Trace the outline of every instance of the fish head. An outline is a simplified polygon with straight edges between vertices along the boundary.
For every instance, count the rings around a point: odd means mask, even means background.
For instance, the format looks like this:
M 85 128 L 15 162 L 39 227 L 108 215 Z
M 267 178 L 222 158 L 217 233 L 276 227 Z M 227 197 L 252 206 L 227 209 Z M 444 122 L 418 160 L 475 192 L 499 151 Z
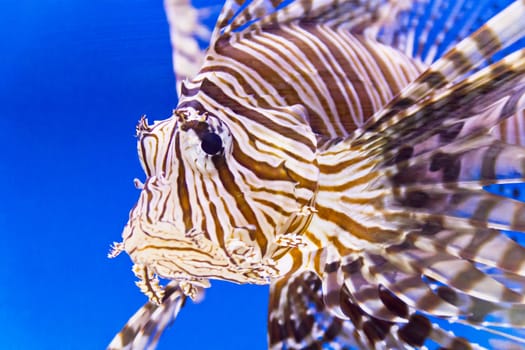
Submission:
M 309 218 L 304 213 L 304 207 L 310 204 L 314 197 L 316 172 L 314 138 L 304 138 L 313 144 L 294 151 L 268 147 L 274 141 L 254 138 L 245 127 L 228 122 L 211 113 L 203 113 L 192 108 L 176 109 L 171 118 L 149 125 L 144 117 L 137 126 L 138 154 L 146 176 L 145 182 L 139 185 L 141 192 L 138 202 L 131 211 L 129 220 L 123 232 L 123 247 L 136 265 L 145 268 L 155 276 L 201 286 L 209 279 L 219 279 L 239 283 L 265 284 L 281 273 L 271 256 L 278 248 L 274 238 L 280 234 L 294 234 L 305 226 Z M 259 158 L 251 158 L 250 148 L 257 149 Z M 300 160 L 293 157 L 294 153 L 300 154 Z

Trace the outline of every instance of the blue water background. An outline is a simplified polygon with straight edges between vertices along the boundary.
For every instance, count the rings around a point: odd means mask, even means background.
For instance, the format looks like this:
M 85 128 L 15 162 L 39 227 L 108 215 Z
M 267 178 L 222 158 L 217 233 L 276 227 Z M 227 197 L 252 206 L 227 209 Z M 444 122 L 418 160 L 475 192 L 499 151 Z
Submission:
M 129 211 L 139 196 L 132 183 L 134 177 L 145 179 L 137 158 L 134 134 L 135 124 L 144 112 L 151 120 L 167 118 L 176 103 L 168 30 L 160 0 L 68 0 L 1 0 L 0 8 L 0 216 L 0 349 L 103 349 L 145 299 L 135 286 L 129 258 L 123 255 L 113 261 L 106 258 L 110 243 L 119 239 Z M 201 305 L 188 303 L 174 324 L 161 339 L 159 349 L 266 349 L 266 326 L 267 288 L 215 282 Z
M 135 286 L 129 258 L 124 254 L 113 261 L 106 258 L 110 243 L 119 239 L 129 211 L 139 196 L 132 183 L 134 177 L 144 179 L 136 154 L 135 124 L 144 112 L 152 119 L 163 119 L 169 116 L 176 103 L 169 37 L 161 1 L 143 0 L 77 1 L 41 0 L 2 0 L 0 5 L 0 183 L 2 187 L 0 200 L 0 349 L 103 349 L 126 321 L 146 299 Z M 248 343 L 252 349 L 265 349 L 267 288 L 214 282 L 203 305 L 187 304 L 176 323 L 162 339 L 160 349 L 245 349 Z

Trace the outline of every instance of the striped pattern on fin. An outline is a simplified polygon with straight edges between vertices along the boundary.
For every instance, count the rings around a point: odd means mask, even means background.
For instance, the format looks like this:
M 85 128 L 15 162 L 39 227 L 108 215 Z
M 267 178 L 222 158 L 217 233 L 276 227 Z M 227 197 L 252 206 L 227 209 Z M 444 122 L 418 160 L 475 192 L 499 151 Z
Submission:
M 423 250 L 417 247 L 407 249 L 405 245 L 393 246 L 388 248 L 388 258 L 394 265 L 399 264 L 399 268 L 409 266 L 415 271 L 452 288 L 460 292 L 474 296 L 478 298 L 494 304 L 503 303 L 525 304 L 524 296 L 511 290 L 482 271 L 478 269 L 470 262 L 442 252 L 431 252 Z
M 406 323 L 412 310 L 418 310 L 417 321 L 427 325 L 426 316 L 430 315 L 451 318 L 453 322 L 473 325 L 482 331 L 519 343 L 520 339 L 514 337 L 511 331 L 494 329 L 493 327 L 512 327 L 525 328 L 523 313 L 525 309 L 525 248 L 494 229 L 486 228 L 488 222 L 501 220 L 501 226 L 513 227 L 512 220 L 523 221 L 524 204 L 478 190 L 459 189 L 435 186 L 419 188 L 420 194 L 425 193 L 448 196 L 457 191 L 459 196 L 444 206 L 439 198 L 417 203 L 400 200 L 396 206 L 390 203 L 382 205 L 372 201 L 373 206 L 384 207 L 374 215 L 375 222 L 381 226 L 380 214 L 384 216 L 385 224 L 396 225 L 400 239 L 398 243 L 384 242 L 383 247 L 371 247 L 360 253 L 351 252 L 343 258 L 343 262 L 337 265 L 320 261 L 321 266 L 338 266 L 345 279 L 346 297 L 362 311 L 386 322 Z M 392 319 L 380 309 L 385 307 L 405 318 L 404 322 Z M 394 308 L 392 303 L 385 303 L 385 295 L 398 301 Z M 463 205 L 470 209 L 461 215 L 456 213 Z M 445 331 L 432 327 L 431 334 L 435 335 Z M 418 340 L 412 339 L 410 345 L 421 346 Z M 525 231 L 522 224 L 515 226 L 516 230 Z M 404 334 L 408 337 L 414 337 L 413 330 Z M 516 212 L 507 205 L 521 207 Z M 335 291 L 331 289 L 322 291 L 333 295 Z M 345 313 L 344 303 L 340 301 L 340 309 Z M 440 338 L 432 339 L 446 347 Z M 468 203 L 471 198 L 484 198 L 473 202 Z M 396 194 L 397 187 L 392 192 L 401 198 L 403 194 Z M 456 349 L 457 344 L 449 348 Z
M 506 144 L 490 136 L 486 136 L 462 142 L 454 142 L 442 147 L 418 155 L 419 148 L 408 145 L 402 145 L 396 150 L 392 150 L 392 154 L 377 172 L 380 176 L 369 184 L 368 190 L 381 189 L 392 187 L 403 187 L 407 190 L 416 185 L 436 185 L 472 189 L 479 189 L 483 186 L 493 184 L 515 183 L 522 182 L 525 177 L 525 151 L 522 147 Z
M 433 186 L 411 186 L 396 188 L 392 193 L 383 197 L 382 202 L 388 215 L 393 219 L 404 220 L 408 226 L 412 220 L 416 223 L 439 219 L 441 225 L 445 228 L 459 229 L 463 227 L 486 228 L 513 231 L 525 232 L 525 203 L 511 199 L 492 194 L 482 190 L 472 190 L 464 188 L 441 188 Z M 525 268 L 521 273 L 525 274 Z M 525 251 L 520 252 L 525 255 Z
M 204 57 L 204 50 L 199 46 L 208 43 L 211 36 L 211 32 L 205 25 L 201 23 L 202 19 L 210 15 L 210 9 L 197 9 L 191 5 L 190 0 L 164 0 L 164 6 L 170 30 L 170 36 L 172 47 L 172 53 L 173 67 L 176 78 L 178 96 L 180 93 L 180 84 L 185 80 L 191 78 L 197 74 L 202 65 Z
M 475 229 L 463 229 L 457 228 L 453 229 L 439 228 L 439 224 L 435 222 L 428 226 L 434 225 L 434 228 L 423 228 L 409 234 L 407 239 L 417 248 L 433 252 L 445 252 L 453 256 L 481 264 L 489 268 L 495 268 L 501 271 L 501 275 L 491 273 L 495 279 L 510 285 L 520 285 L 518 292 L 525 291 L 522 287 L 524 278 L 519 276 L 525 276 L 525 264 L 515 257 L 525 256 L 525 248 L 508 237 L 495 230 L 474 228 Z
M 350 273 L 347 273 L 345 280 L 345 285 L 347 288 L 351 295 L 351 300 L 358 304 L 363 311 L 369 315 L 373 315 L 377 319 L 390 322 L 404 322 L 403 318 L 398 315 L 394 312 L 388 309 L 381 298 L 381 290 L 380 286 L 367 278 L 364 273 L 364 269 L 357 268 Z
M 268 321 L 268 333 L 269 349 L 275 350 L 286 349 L 396 349 L 417 349 L 426 344 L 431 340 L 439 344 L 445 349 L 480 349 L 480 347 L 469 343 L 464 339 L 456 336 L 450 331 L 446 331 L 425 316 L 417 313 L 394 295 L 381 287 L 376 290 L 385 309 L 396 315 L 400 322 L 381 320 L 364 311 L 352 299 L 352 294 L 346 289 L 341 290 L 339 297 L 344 317 L 337 317 L 327 308 L 323 301 L 322 283 L 314 272 L 304 272 L 275 282 L 271 285 Z
M 449 131 L 447 137 L 441 137 L 439 145 L 476 134 L 489 131 L 492 127 L 522 110 L 525 106 L 525 48 L 482 70 L 462 81 L 441 90 L 434 95 L 425 100 L 406 107 L 404 111 L 398 111 L 387 124 L 395 123 L 385 130 L 381 125 L 381 133 L 368 137 L 367 148 L 380 147 L 380 152 L 385 153 L 392 147 L 404 143 L 410 143 L 415 144 L 428 138 Z
M 348 0 L 336 1 L 332 0 L 320 1 L 307 0 L 301 1 L 266 0 L 257 0 L 239 1 L 231 0 L 226 2 L 213 34 L 213 43 L 220 35 L 240 31 L 249 31 L 254 28 L 251 24 L 261 28 L 290 23 L 298 21 L 323 24 L 330 27 L 344 28 L 357 33 L 362 33 L 366 31 L 368 36 L 374 36 L 369 33 L 376 33 L 387 24 L 396 23 L 396 19 L 400 13 L 409 11 L 414 0 L 382 0 L 378 1 L 362 0 Z
M 384 139 L 389 136 L 395 135 L 395 144 L 409 140 L 413 143 L 427 138 L 445 130 L 453 130 L 457 134 L 442 139 L 443 143 L 482 132 L 487 132 L 495 125 L 513 115 L 525 107 L 525 48 L 510 55 L 492 66 L 486 68 L 458 83 L 443 89 L 428 99 L 409 107 L 392 118 L 398 120 L 395 124 L 383 131 L 378 138 Z
M 509 144 L 525 146 L 525 109 L 522 110 L 515 113 L 515 114 L 501 122 L 492 129 L 490 133 L 499 139 Z
M 314 273 L 306 272 L 286 279 L 277 280 L 271 284 L 268 317 L 268 337 L 269 349 L 275 350 L 286 349 L 297 349 L 310 348 L 315 349 L 319 348 L 324 344 L 338 346 L 336 337 L 347 340 L 350 345 L 352 340 L 352 332 L 344 332 L 343 327 L 344 320 L 323 312 L 324 307 L 321 282 Z
M 391 246 L 379 255 L 363 251 L 360 257 L 348 260 L 337 265 L 330 263 L 344 273 L 345 287 L 339 290 L 339 310 L 334 314 L 334 307 L 324 304 L 324 310 L 334 317 L 351 320 L 355 328 L 366 333 L 365 339 L 369 341 L 359 345 L 362 349 L 406 348 L 402 346 L 384 346 L 387 335 L 368 334 L 356 314 L 372 320 L 376 331 L 378 325 L 393 340 L 401 340 L 415 347 L 423 346 L 428 338 L 448 349 L 471 349 L 480 347 L 463 339 L 452 336 L 441 325 L 432 325 L 431 320 L 436 316 L 458 323 L 477 327 L 481 332 L 505 339 L 514 344 L 523 343 L 513 335 L 512 327 L 525 328 L 523 313 L 525 309 L 523 261 L 518 258 L 525 255 L 524 248 L 493 230 L 463 230 L 458 233 L 443 230 L 433 233 L 436 228 L 422 228 L 408 233 L 403 243 Z M 330 299 L 335 300 L 336 289 L 325 290 L 326 283 L 319 283 L 324 295 L 333 295 Z M 497 267 L 488 269 L 471 261 L 489 259 L 489 265 Z M 278 328 L 280 340 L 288 327 L 281 321 Z M 289 295 L 281 301 L 283 307 L 294 299 Z M 301 299 L 306 294 L 300 290 Z M 512 272 L 495 273 L 504 270 Z M 426 330 L 421 333 L 418 327 Z M 482 259 L 477 258 L 478 251 Z M 328 278 L 326 273 L 322 278 Z
M 322 283 L 314 272 L 304 272 L 286 279 L 279 280 L 271 284 L 268 320 L 268 335 L 269 349 L 275 350 L 288 349 L 351 349 L 355 348 L 366 349 L 374 348 L 374 344 L 381 342 L 390 344 L 390 348 L 403 349 L 413 349 L 413 347 L 406 347 L 396 334 L 389 331 L 392 324 L 372 318 L 344 296 L 340 298 L 345 313 L 344 318 L 333 315 L 326 307 L 323 300 Z
M 395 23 L 399 14 L 409 11 L 414 0 L 392 0 L 370 1 L 363 0 L 359 1 L 344 0 L 342 1 L 294 1 L 282 9 L 262 19 L 260 23 L 263 26 L 277 23 L 281 24 L 299 20 L 310 23 L 313 22 L 322 24 L 332 28 L 343 28 L 357 34 L 363 33 L 370 37 L 375 37 L 373 33 L 377 33 L 382 27 L 388 23 Z
M 219 16 L 217 22 L 213 31 L 211 43 L 215 43 L 222 35 L 226 35 L 237 30 L 242 27 L 247 25 L 247 23 L 256 21 L 261 18 L 274 11 L 284 0 L 226 0 Z
M 381 293 L 381 300 L 383 301 L 387 298 L 398 298 L 400 302 L 404 303 L 407 308 L 444 317 L 454 317 L 462 314 L 462 311 L 447 301 L 437 296 L 423 280 L 419 274 L 416 274 L 404 272 L 397 266 L 384 257 L 376 254 L 368 254 L 364 256 L 366 263 L 366 268 L 373 277 L 373 282 L 378 288 Z M 398 315 L 406 318 L 408 312 L 401 312 L 398 305 Z
M 522 316 L 525 311 L 525 305 L 499 304 L 491 303 L 477 297 L 459 292 L 447 286 L 436 284 L 433 289 L 439 297 L 456 306 L 466 315 L 466 320 L 470 323 L 487 327 L 492 326 L 523 328 L 525 327 L 525 321 Z
M 322 25 L 293 24 L 276 28 L 272 28 L 236 38 L 222 38 L 208 53 L 206 63 L 201 73 L 192 84 L 187 84 L 188 94 L 198 91 L 206 93 L 220 105 L 225 98 L 212 90 L 204 91 L 199 77 L 204 76 L 218 86 L 231 89 L 233 93 L 257 108 L 279 108 L 299 104 L 306 108 L 310 125 L 315 133 L 330 138 L 347 135 L 383 106 L 419 75 L 424 68 L 391 48 L 342 30 L 333 30 Z
M 119 333 L 117 333 L 107 348 L 107 350 L 142 350 L 146 349 L 151 350 L 155 349 L 158 342 L 163 332 L 171 323 L 176 317 L 185 302 L 186 297 L 177 282 L 171 281 L 165 288 L 165 292 L 162 304 L 158 305 L 152 302 L 148 302 L 135 313 L 128 321 Z
M 458 43 L 462 39 L 468 36 L 475 30 L 481 27 L 485 22 L 511 3 L 511 0 L 497 2 L 488 0 L 459 0 L 455 1 L 441 0 L 423 0 L 414 2 L 412 11 L 402 14 L 395 23 L 395 28 L 388 30 L 384 30 L 376 37 L 379 41 L 398 49 L 411 57 L 417 58 L 429 65 Z
M 457 80 L 489 60 L 497 52 L 508 47 L 518 40 L 522 38 L 525 32 L 525 22 L 521 20 L 525 15 L 525 0 L 515 2 L 489 21 L 475 33 L 463 40 L 430 67 L 380 111 L 370 118 L 361 129 L 356 130 L 355 137 L 361 143 L 376 132 L 382 132 L 394 125 L 398 125 L 401 118 L 406 116 L 402 112 L 436 93 L 440 89 L 446 85 Z M 521 60 L 514 55 L 513 59 Z
M 525 49 L 515 53 L 498 63 L 479 72 L 462 82 L 444 89 L 437 95 L 398 114 L 399 122 L 388 129 L 368 136 L 368 140 L 354 142 L 356 147 L 362 145 L 369 157 L 382 158 L 376 167 L 385 177 L 380 177 L 368 187 L 371 189 L 384 187 L 386 177 L 393 186 L 403 186 L 415 183 L 450 183 L 470 181 L 479 181 L 479 185 L 519 181 L 524 177 L 524 164 L 518 160 L 523 157 L 524 149 L 518 146 L 509 145 L 491 136 L 486 135 L 494 126 L 510 117 L 521 114 L 525 104 Z

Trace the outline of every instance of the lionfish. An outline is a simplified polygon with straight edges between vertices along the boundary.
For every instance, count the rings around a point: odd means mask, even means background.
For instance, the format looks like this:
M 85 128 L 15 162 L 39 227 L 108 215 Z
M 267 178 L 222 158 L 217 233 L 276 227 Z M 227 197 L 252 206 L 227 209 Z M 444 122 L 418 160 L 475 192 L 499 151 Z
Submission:
M 508 232 L 525 233 L 525 203 L 486 190 L 488 185 L 520 183 L 525 180 L 525 50 L 514 45 L 525 36 L 525 0 L 517 0 L 501 11 L 492 1 L 396 0 L 226 0 L 204 51 L 199 45 L 207 33 L 197 10 L 186 0 L 165 0 L 170 28 L 179 101 L 170 118 L 149 124 L 144 117 L 137 126 L 138 154 L 147 179 L 135 184 L 142 191 L 123 232 L 123 243 L 115 243 L 111 257 L 124 251 L 132 258 L 138 286 L 150 299 L 113 339 L 108 349 L 153 349 L 167 326 L 175 318 L 187 298 L 200 299 L 213 278 L 237 283 L 269 284 L 268 342 L 270 349 L 414 349 L 436 344 L 443 349 L 478 349 L 482 346 L 447 329 L 447 323 L 467 325 L 496 339 L 490 346 L 515 349 L 525 344 L 520 328 L 525 328 L 525 247 Z

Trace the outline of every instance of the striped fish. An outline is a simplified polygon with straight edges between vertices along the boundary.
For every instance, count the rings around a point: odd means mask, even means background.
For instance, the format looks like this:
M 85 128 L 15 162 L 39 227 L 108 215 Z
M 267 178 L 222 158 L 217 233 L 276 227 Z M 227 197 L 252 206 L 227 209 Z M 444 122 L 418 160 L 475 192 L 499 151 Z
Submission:
M 502 10 L 491 0 L 369 0 L 226 1 L 211 32 L 201 24 L 203 12 L 192 7 L 187 0 L 165 0 L 170 27 L 179 101 L 170 118 L 149 124 L 144 117 L 137 126 L 138 154 L 147 177 L 145 183 L 135 182 L 142 192 L 123 232 L 123 242 L 114 244 L 112 258 L 124 250 L 132 259 L 139 287 L 151 300 L 133 316 L 107 349 L 154 349 L 165 327 L 176 317 L 186 298 L 201 299 L 211 279 L 270 285 L 268 340 L 270 349 L 415 349 L 437 343 L 442 349 L 479 349 L 487 346 L 453 333 L 453 325 L 461 324 L 494 338 L 491 347 L 514 349 L 524 345 L 525 311 L 525 247 L 507 233 L 525 233 L 525 203 L 498 194 L 495 186 L 525 182 L 525 50 L 518 47 L 525 35 L 525 0 L 514 1 Z M 209 43 L 206 50 L 199 49 L 203 40 Z

